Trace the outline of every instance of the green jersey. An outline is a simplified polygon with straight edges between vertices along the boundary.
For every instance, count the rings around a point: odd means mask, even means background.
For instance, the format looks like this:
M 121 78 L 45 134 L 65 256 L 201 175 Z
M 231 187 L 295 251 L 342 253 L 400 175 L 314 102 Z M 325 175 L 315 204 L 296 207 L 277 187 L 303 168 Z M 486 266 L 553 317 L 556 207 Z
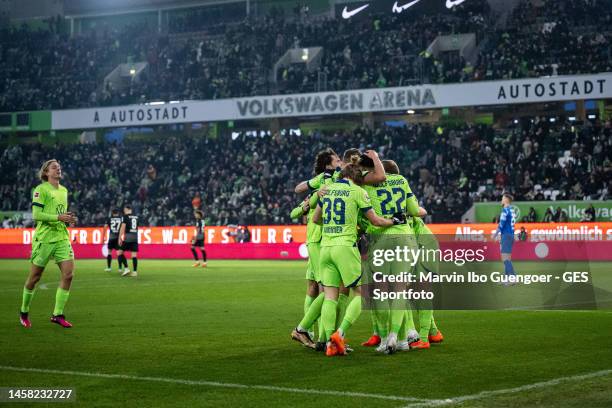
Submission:
M 351 246 L 355 245 L 357 237 L 357 224 L 360 211 L 365 213 L 372 208 L 368 195 L 366 191 L 349 180 L 342 179 L 328 186 L 328 193 L 318 202 L 322 209 L 322 216 L 323 222 L 321 246 Z
M 58 221 L 58 215 L 67 212 L 68 208 L 68 193 L 66 188 L 60 185 L 56 188 L 48 182 L 43 182 L 34 189 L 32 201 L 33 211 L 33 217 L 36 222 L 36 227 L 34 240 L 39 242 L 50 243 L 65 240 L 69 240 L 69 234 L 65 223 Z
M 369 186 L 365 184 L 364 188 L 368 193 L 371 198 L 372 206 L 377 215 L 386 218 L 392 218 L 395 213 L 403 212 L 410 216 L 417 216 L 419 209 L 418 203 L 407 181 L 403 176 L 395 174 L 387 174 L 384 182 Z M 402 234 L 411 233 L 413 228 L 408 224 L 396 225 L 386 228 L 376 227 L 367 221 L 367 227 L 366 232 L 370 234 Z
M 340 172 L 340 170 L 336 169 L 333 174 L 331 178 L 327 177 L 325 173 L 321 173 L 309 180 L 307 182 L 308 187 L 311 191 L 320 189 L 324 185 L 328 185 L 338 180 Z
M 311 208 L 307 214 L 307 243 L 317 243 L 321 241 L 321 226 L 313 221 L 314 213 L 314 209 L 318 202 L 318 196 L 316 192 L 311 195 L 309 204 Z M 301 203 L 300 205 L 292 210 L 291 214 L 291 218 L 294 219 L 298 218 L 304 215 L 304 210 Z

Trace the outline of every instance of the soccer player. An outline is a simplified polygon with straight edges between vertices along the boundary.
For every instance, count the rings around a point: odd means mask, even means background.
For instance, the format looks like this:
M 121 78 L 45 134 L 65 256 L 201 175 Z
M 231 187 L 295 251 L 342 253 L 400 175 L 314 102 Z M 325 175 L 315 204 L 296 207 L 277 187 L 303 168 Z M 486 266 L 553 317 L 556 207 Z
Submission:
M 309 324 L 300 322 L 300 324 L 309 325 L 306 329 L 299 325 L 292 331 L 291 335 L 292 339 L 297 341 L 310 348 L 317 348 L 313 340 L 314 332 L 311 328 L 315 320 L 319 317 L 324 295 L 319 289 L 320 277 L 320 254 L 321 226 L 313 221 L 314 209 L 318 202 L 318 195 L 314 192 L 305 198 L 301 204 L 292 210 L 290 218 L 295 219 L 304 216 L 307 222 L 307 235 L 308 261 L 306 275 L 307 286 L 304 304 L 304 316 L 306 316 L 314 302 L 316 302 L 312 312 L 315 316 Z M 324 335 L 320 324 L 319 331 L 319 340 L 322 341 Z
M 386 160 L 381 162 L 386 174 L 386 180 L 381 183 L 363 187 L 370 197 L 373 209 L 379 217 L 389 218 L 399 213 L 404 213 L 412 217 L 421 217 L 427 214 L 425 210 L 419 207 L 418 202 L 405 178 L 399 174 L 399 168 L 393 160 Z M 400 337 L 400 329 L 407 326 L 410 336 L 416 337 L 412 317 L 412 313 L 408 304 L 401 308 L 400 304 L 375 302 L 375 315 L 378 334 L 381 338 L 380 346 L 377 351 L 392 354 L 398 349 L 407 350 L 409 345 L 405 329 Z M 393 250 L 397 247 L 417 250 L 417 242 L 414 232 L 409 224 L 403 224 L 387 228 L 377 227 L 366 221 L 366 231 L 369 243 L 368 258 L 371 262 L 374 251 L 382 251 Z M 394 275 L 408 271 L 410 266 L 399 262 L 389 262 L 376 270 L 388 275 Z M 374 162 L 368 157 L 363 157 L 360 162 L 363 168 L 370 169 L 374 167 Z M 369 262 L 368 277 L 374 272 Z M 403 289 L 398 287 L 392 291 L 398 291 Z
M 316 156 L 313 170 L 314 178 L 300 184 L 296 189 L 311 190 L 311 195 L 305 199 L 302 203 L 291 212 L 291 218 L 298 218 L 305 214 L 307 218 L 307 245 L 309 254 L 307 274 L 307 292 L 304 303 L 304 316 L 298 325 L 291 333 L 292 339 L 300 342 L 307 347 L 315 348 L 321 352 L 324 348 L 324 333 L 321 322 L 320 315 L 324 298 L 323 289 L 319 288 L 320 280 L 320 254 L 321 226 L 313 221 L 314 212 L 320 196 L 324 194 L 328 185 L 332 183 L 337 179 L 342 162 L 334 151 L 328 148 L 321 151 Z M 312 338 L 313 334 L 312 325 L 319 318 L 319 342 L 315 345 Z M 348 302 L 348 292 L 347 288 L 342 288 L 339 302 L 345 306 Z
M 512 210 L 511 206 L 513 198 L 509 193 L 504 193 L 501 200 L 502 210 L 498 227 L 495 233 L 494 239 L 500 236 L 501 259 L 504 264 L 504 269 L 505 275 L 516 276 L 511 259 L 511 254 L 515 238 L 514 234 L 515 218 L 514 212 Z
M 207 256 L 204 245 L 204 235 L 205 223 L 203 219 L 203 211 L 195 209 L 194 213 L 195 219 L 195 226 L 194 235 L 191 242 L 191 250 L 195 260 L 193 267 L 207 267 Z M 196 249 L 196 247 L 199 248 L 202 256 L 202 262 L 200 263 Z
M 123 265 L 124 269 L 122 276 L 138 277 L 137 271 L 138 263 L 137 255 L 138 249 L 138 216 L 132 214 L 132 209 L 130 205 L 125 205 L 123 210 L 124 214 L 120 228 L 118 244 L 119 242 L 120 249 L 118 253 L 120 265 Z M 124 254 L 126 252 L 130 252 L 132 257 L 133 272 L 129 270 L 127 260 Z
M 328 186 L 328 192 L 319 202 L 313 217 L 314 222 L 323 222 L 320 260 L 322 283 L 324 287 L 325 299 L 323 303 L 321 315 L 326 338 L 328 340 L 326 354 L 330 356 L 347 354 L 344 339 L 346 332 L 354 323 L 361 313 L 361 294 L 359 285 L 361 277 L 361 260 L 356 244 L 358 215 L 360 210 L 374 226 L 385 227 L 406 223 L 404 214 L 397 214 L 391 219 L 380 218 L 372 209 L 368 195 L 359 185 L 363 180 L 360 167 L 350 163 L 341 170 L 339 181 Z M 341 284 L 353 291 L 354 296 L 348 306 L 340 326 L 336 331 L 336 308 Z
M 68 192 L 66 188 L 58 183 L 62 177 L 61 165 L 57 160 L 51 159 L 43 163 L 39 172 L 39 178 L 43 182 L 34 189 L 32 201 L 32 210 L 33 218 L 36 222 L 36 230 L 32 241 L 31 268 L 23 290 L 20 312 L 20 323 L 26 328 L 31 328 L 31 323 L 28 315 L 36 285 L 39 281 L 49 260 L 53 258 L 59 267 L 61 274 L 60 282 L 55 297 L 55 307 L 50 321 L 68 329 L 73 325 L 65 319 L 64 309 L 69 297 L 74 268 L 74 253 L 70 243 L 69 235 L 66 224 L 73 225 L 77 222 L 76 216 L 68 211 Z
M 304 193 L 308 191 L 312 191 L 319 190 L 323 185 L 331 183 L 337 179 L 341 168 L 342 162 L 337 154 L 330 147 L 319 152 L 316 157 L 314 167 L 315 175 L 312 179 L 299 183 L 295 188 L 295 193 Z
M 343 154 L 342 161 L 332 149 L 326 149 L 318 153 L 315 165 L 315 175 L 312 179 L 302 182 L 294 190 L 298 193 L 309 191 L 318 191 L 319 196 L 325 195 L 328 184 L 335 182 L 339 177 L 341 169 L 348 164 L 357 164 L 363 154 L 357 148 L 349 148 Z M 367 150 L 365 155 L 373 160 L 375 164 L 373 170 L 362 175 L 362 182 L 365 184 L 373 184 L 385 181 L 385 172 L 376 152 L 372 150 Z M 349 300 L 349 290 L 341 286 L 337 310 L 337 319 L 339 325 L 342 320 Z M 314 307 L 318 306 L 315 302 Z
M 417 303 L 419 324 L 419 340 L 410 343 L 410 349 L 414 350 L 430 348 L 430 343 L 441 343 L 444 338 L 441 332 L 438 328 L 434 319 L 431 301 L 422 301 Z M 419 248 L 427 251 L 431 250 L 435 251 L 439 250 L 439 244 L 435 236 L 425 223 L 421 217 L 413 217 L 410 221 L 411 225 L 416 237 Z M 439 264 L 437 259 L 418 261 L 416 268 L 416 274 L 423 272 L 433 272 L 438 275 L 439 268 Z
M 120 210 L 116 208 L 111 211 L 111 216 L 108 220 L 105 226 L 109 232 L 107 247 L 108 252 L 107 255 L 107 268 L 105 269 L 106 273 L 111 271 L 112 257 L 112 251 L 114 250 L 119 251 L 120 249 L 118 241 L 120 226 L 122 222 L 122 218 L 120 215 Z M 119 264 L 119 272 L 121 272 L 121 264 Z

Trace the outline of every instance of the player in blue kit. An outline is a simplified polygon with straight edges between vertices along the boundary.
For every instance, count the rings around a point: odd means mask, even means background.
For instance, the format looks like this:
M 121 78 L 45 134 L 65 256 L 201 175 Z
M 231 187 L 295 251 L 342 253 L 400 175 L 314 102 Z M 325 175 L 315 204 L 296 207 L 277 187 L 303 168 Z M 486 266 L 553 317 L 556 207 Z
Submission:
M 495 237 L 500 236 L 501 259 L 504 264 L 505 275 L 509 275 L 516 276 L 511 260 L 511 256 L 515 237 L 514 235 L 515 216 L 512 210 L 511 205 L 513 198 L 511 195 L 506 193 L 502 197 L 501 203 L 503 208 L 500 217 L 499 226 L 495 233 Z

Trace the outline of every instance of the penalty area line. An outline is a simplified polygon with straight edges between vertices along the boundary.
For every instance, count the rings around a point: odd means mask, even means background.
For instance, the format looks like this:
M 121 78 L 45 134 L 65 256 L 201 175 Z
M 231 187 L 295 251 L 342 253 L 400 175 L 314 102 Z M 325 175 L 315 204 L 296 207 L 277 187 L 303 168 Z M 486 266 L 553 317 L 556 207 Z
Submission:
M 195 386 L 207 386 L 212 387 L 281 392 L 300 394 L 321 395 L 344 397 L 366 398 L 397 401 L 426 403 L 434 400 L 409 397 L 344 391 L 308 389 L 275 386 L 259 385 L 252 385 L 199 380 L 191 380 L 161 377 L 138 376 L 123 374 L 112 374 L 93 372 L 69 371 L 61 370 L 6 366 L 0 365 L 0 371 L 24 372 L 46 374 L 58 374 L 62 375 L 110 379 L 115 379 L 175 384 Z
M 531 390 L 549 387 L 572 381 L 578 381 L 610 375 L 612 375 L 612 369 L 608 369 L 579 375 L 561 377 L 546 381 L 529 384 L 512 388 L 487 391 L 483 391 L 479 393 L 444 399 L 431 400 L 424 402 L 417 402 L 409 404 L 404 408 L 418 408 L 442 406 L 452 404 L 459 404 L 467 401 L 478 400 L 496 396 L 519 393 Z

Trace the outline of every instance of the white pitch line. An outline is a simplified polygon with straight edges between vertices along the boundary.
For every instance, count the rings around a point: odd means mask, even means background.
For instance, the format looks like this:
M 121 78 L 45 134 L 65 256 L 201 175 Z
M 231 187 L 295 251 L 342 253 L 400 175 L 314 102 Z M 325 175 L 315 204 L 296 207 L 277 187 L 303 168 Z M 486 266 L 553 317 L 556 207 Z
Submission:
M 468 395 L 445 399 L 431 400 L 424 402 L 420 402 L 409 404 L 404 408 L 416 408 L 433 407 L 454 404 L 458 404 L 466 401 L 477 400 L 500 395 L 520 393 L 529 390 L 548 387 L 558 385 L 564 382 L 573 381 L 578 381 L 605 376 L 612 375 L 612 369 L 608 369 L 580 375 L 561 377 L 547 381 L 534 383 L 512 388 L 487 391 L 484 391 L 479 393 Z
M 146 377 L 121 374 L 111 374 L 91 372 L 70 371 L 20 367 L 6 366 L 0 365 L 0 370 L 19 372 L 26 372 L 48 374 L 58 374 L 62 375 L 112 379 L 130 380 L 167 383 L 198 386 L 204 386 L 253 390 L 259 390 L 316 395 L 324 395 L 344 397 L 367 398 L 408 402 L 428 402 L 432 400 L 409 397 L 355 392 L 328 390 L 306 389 L 262 385 L 250 385 L 244 384 L 197 380 L 190 380 L 160 377 Z

